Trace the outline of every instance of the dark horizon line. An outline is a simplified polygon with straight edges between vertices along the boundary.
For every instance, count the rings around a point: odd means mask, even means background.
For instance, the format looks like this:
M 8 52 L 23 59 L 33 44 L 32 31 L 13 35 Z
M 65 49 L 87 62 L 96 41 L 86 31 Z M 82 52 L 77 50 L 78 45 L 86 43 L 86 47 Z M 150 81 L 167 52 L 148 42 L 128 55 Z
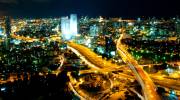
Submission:
M 108 15 L 110 16 L 104 15 L 85 15 L 77 14 L 78 18 L 79 19 L 82 17 L 86 17 L 86 16 L 90 18 L 97 18 L 101 16 L 104 18 L 108 19 L 113 18 L 117 18 L 130 19 L 145 18 L 143 19 L 154 18 L 158 18 L 156 19 L 160 18 L 164 18 L 166 19 L 173 18 L 179 18 L 179 15 L 178 14 L 174 15 L 120 15 L 122 16 L 118 15 L 120 16 L 116 15 Z M 71 14 L 75 14 L 77 13 L 71 13 L 68 15 L 45 15 L 47 16 L 41 15 L 1 15 L 0 17 L 9 16 L 12 18 L 16 19 L 21 18 L 27 18 L 31 19 L 32 17 L 32 19 L 45 18 L 60 18 L 64 16 L 69 16 Z

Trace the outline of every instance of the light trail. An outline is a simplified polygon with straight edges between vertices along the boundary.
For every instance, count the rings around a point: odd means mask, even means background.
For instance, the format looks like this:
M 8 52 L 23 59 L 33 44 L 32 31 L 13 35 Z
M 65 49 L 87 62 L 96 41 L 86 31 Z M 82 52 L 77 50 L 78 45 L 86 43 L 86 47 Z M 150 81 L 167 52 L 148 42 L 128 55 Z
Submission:
M 142 87 L 145 100 L 160 100 L 160 98 L 156 91 L 156 88 L 153 82 L 149 77 L 147 73 L 144 71 L 140 65 L 138 65 L 137 61 L 133 59 L 133 57 L 126 51 L 121 43 L 122 37 L 123 39 L 123 35 L 122 33 L 119 39 L 118 39 L 116 47 L 118 52 L 122 58 L 124 62 L 128 64 L 131 70 L 132 70 L 140 84 L 141 84 L 141 88 Z

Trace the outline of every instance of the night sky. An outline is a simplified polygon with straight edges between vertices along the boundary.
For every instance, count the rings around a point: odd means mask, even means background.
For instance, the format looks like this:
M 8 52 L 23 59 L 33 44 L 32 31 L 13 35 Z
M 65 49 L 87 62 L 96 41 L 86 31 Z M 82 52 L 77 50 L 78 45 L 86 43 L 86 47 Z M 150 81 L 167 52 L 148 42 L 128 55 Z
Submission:
M 125 17 L 146 16 L 160 16 L 164 17 L 169 16 L 175 16 L 180 15 L 180 7 L 178 1 L 179 0 L 0 0 L 0 16 L 7 15 L 9 15 L 15 17 L 51 17 L 49 16 L 57 17 L 61 16 L 68 15 L 71 13 L 76 13 L 80 16 L 84 16 L 87 15 L 91 17 L 96 17 L 102 15 L 102 16 L 111 17 Z

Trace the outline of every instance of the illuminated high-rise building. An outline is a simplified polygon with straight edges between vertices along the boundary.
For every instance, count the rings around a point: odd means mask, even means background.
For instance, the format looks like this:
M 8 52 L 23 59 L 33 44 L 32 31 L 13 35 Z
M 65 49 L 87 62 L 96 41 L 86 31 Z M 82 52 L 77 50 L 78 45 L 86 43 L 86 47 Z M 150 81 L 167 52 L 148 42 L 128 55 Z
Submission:
M 6 34 L 8 38 L 10 37 L 11 29 L 11 24 L 10 17 L 9 16 L 5 16 L 5 28 Z
M 71 14 L 70 17 L 70 31 L 73 36 L 75 36 L 77 33 L 77 14 Z
M 4 21 L 3 18 L 0 18 L 0 37 L 3 36 L 4 36 L 4 28 L 3 30 L 4 26 L 3 28 Z
M 175 24 L 176 22 L 175 26 L 177 34 L 180 34 L 180 19 L 178 18 L 177 17 Z
M 68 40 L 71 39 L 70 26 L 69 18 L 67 17 L 61 17 L 61 30 L 63 38 Z
M 73 38 L 72 37 L 77 35 L 77 15 L 75 14 L 71 14 L 70 16 L 70 20 L 68 17 L 62 17 L 61 20 L 61 27 L 62 35 L 65 40 L 69 40 Z
M 94 36 L 98 35 L 99 31 L 99 27 L 96 25 L 92 25 L 94 26 L 90 26 L 90 36 Z
M 5 16 L 4 20 L 5 26 L 5 35 L 6 33 L 5 38 L 5 43 L 4 41 L 5 45 L 4 45 L 7 51 L 8 50 L 9 50 L 10 37 L 11 31 L 11 18 L 9 16 Z

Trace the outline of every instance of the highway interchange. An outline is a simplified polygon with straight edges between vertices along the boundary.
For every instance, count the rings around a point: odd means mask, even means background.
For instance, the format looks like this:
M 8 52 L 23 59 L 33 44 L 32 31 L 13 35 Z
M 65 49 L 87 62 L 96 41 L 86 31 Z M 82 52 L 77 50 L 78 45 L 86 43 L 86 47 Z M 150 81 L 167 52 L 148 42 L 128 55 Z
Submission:
M 125 76 L 132 79 L 133 78 L 134 78 L 141 84 L 143 91 L 143 99 L 148 100 L 158 100 L 160 99 L 159 96 L 156 91 L 156 85 L 154 85 L 154 83 L 161 86 L 178 90 L 180 90 L 180 81 L 171 79 L 164 78 L 163 76 L 153 75 L 149 75 L 143 70 L 143 66 L 139 65 L 138 65 L 137 61 L 133 59 L 133 58 L 124 48 L 120 41 L 122 40 L 123 35 L 122 33 L 120 37 L 118 40 L 117 45 L 117 49 L 118 53 L 121 57 L 123 61 L 127 64 L 132 71 L 134 75 L 135 76 L 126 75 L 128 74 L 123 73 L 117 74 L 120 76 Z M 67 42 L 68 48 L 70 49 L 82 59 L 87 64 L 91 67 L 91 70 L 85 71 L 80 71 L 80 73 L 84 73 L 101 72 L 105 74 L 107 74 L 113 71 L 114 70 L 123 69 L 126 65 L 121 65 L 121 66 L 114 64 L 111 63 L 111 61 L 107 61 L 103 59 L 99 56 L 86 47 L 72 42 Z M 26 41 L 31 42 L 39 40 L 27 37 L 23 37 L 12 35 L 12 37 L 17 39 Z M 71 82 L 70 81 L 70 86 L 72 86 Z M 79 92 L 77 91 L 75 92 L 77 92 L 76 94 Z M 59 71 L 58 72 L 59 74 Z M 167 82 L 164 82 L 165 81 Z M 71 88 L 72 90 L 72 87 Z

